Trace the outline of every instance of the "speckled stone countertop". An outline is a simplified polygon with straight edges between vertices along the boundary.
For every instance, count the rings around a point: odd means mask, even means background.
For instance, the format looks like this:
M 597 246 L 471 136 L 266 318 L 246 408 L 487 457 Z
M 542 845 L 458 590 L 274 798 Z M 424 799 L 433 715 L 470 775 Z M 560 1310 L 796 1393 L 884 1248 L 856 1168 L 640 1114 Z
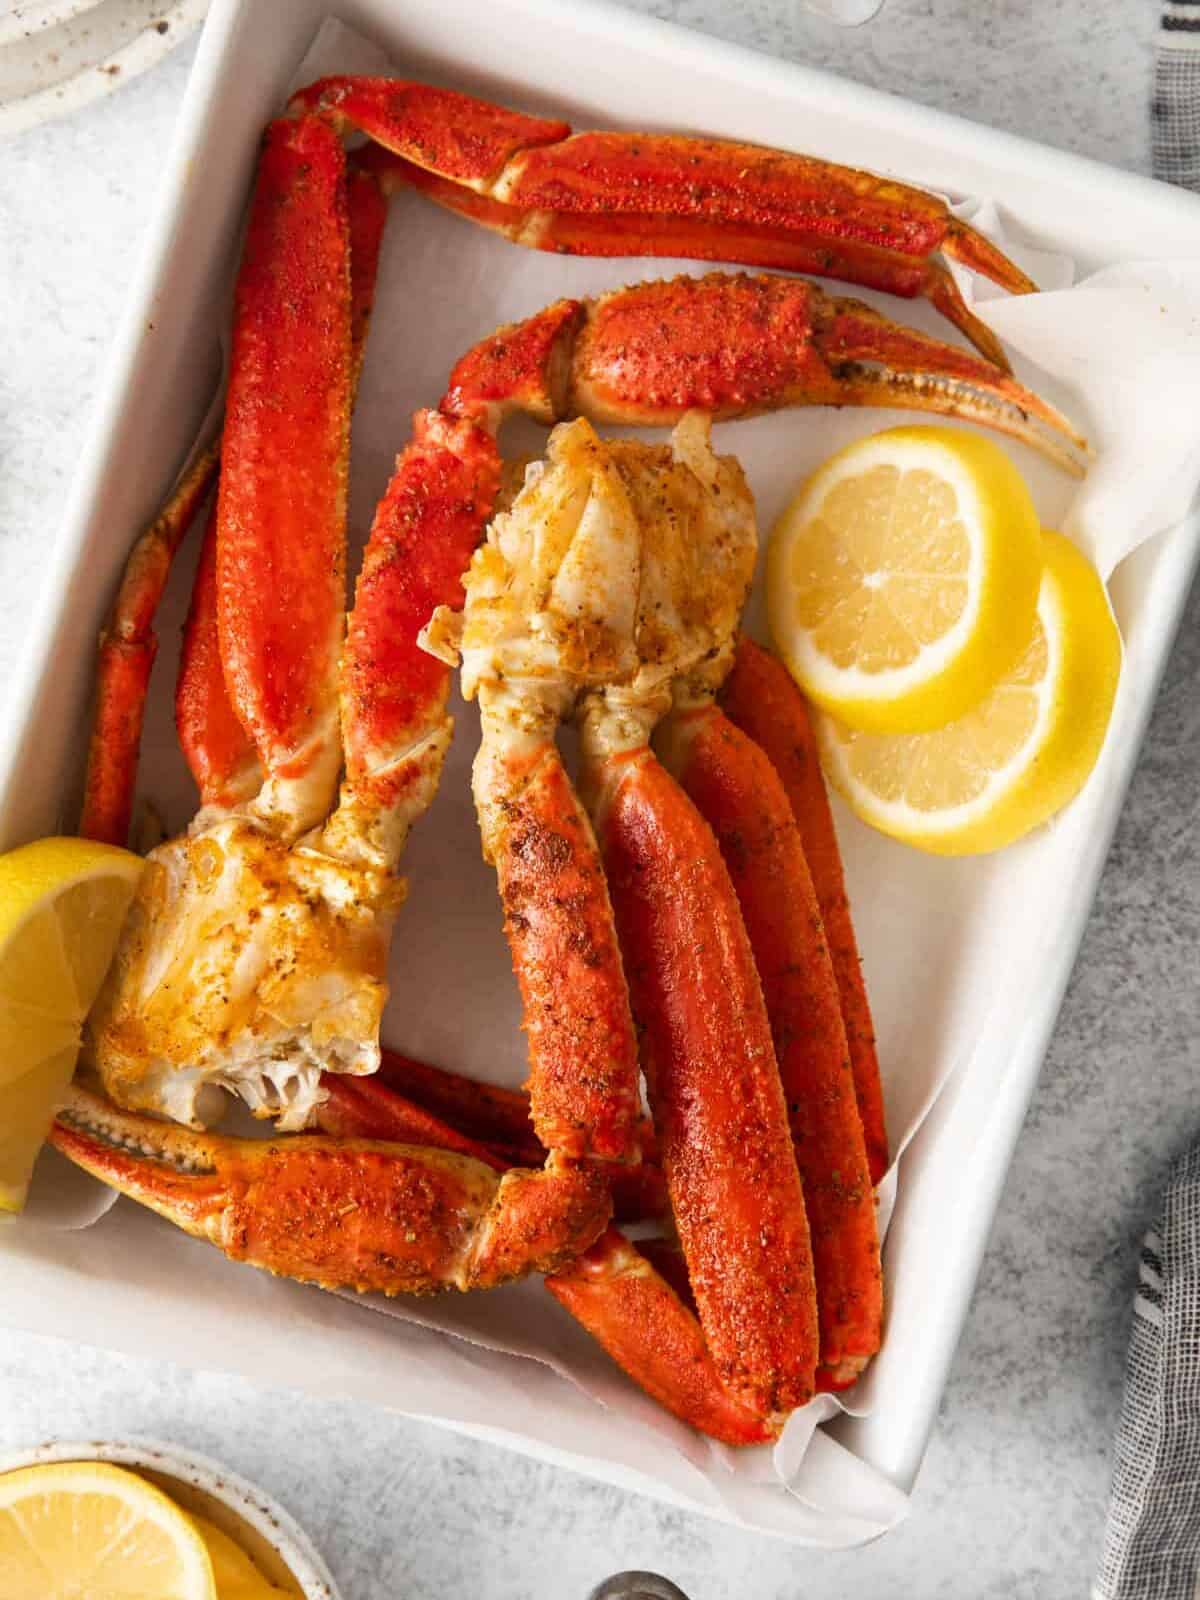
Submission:
M 1200 911 L 1200 694 L 1200 603 L 1193 599 L 1173 658 L 1066 1004 L 1016 1156 L 910 1520 L 878 1545 L 850 1554 L 813 1555 L 729 1530 L 487 1445 L 371 1411 L 256 1390 L 237 1380 L 134 1362 L 67 1343 L 0 1335 L 0 1450 L 52 1436 L 150 1433 L 207 1451 L 274 1491 L 312 1531 L 351 1600 L 575 1598 L 616 1567 L 647 1567 L 669 1574 L 697 1600 L 900 1596 L 1056 1600 L 1084 1592 L 1098 1549 L 1137 1251 L 1168 1161 L 1200 1128 L 1195 1082 L 1200 997 L 1194 967 Z M 100 105 L 6 145 L 0 158 L 0 271 L 6 355 L 0 366 L 0 683 L 13 662 L 84 435 L 101 360 L 124 294 L 193 52 L 190 47 Z M 646 10 L 1139 171 L 1149 168 L 1147 107 L 1155 6 L 1137 0 L 892 0 L 868 29 L 843 32 L 777 0 L 640 0 Z

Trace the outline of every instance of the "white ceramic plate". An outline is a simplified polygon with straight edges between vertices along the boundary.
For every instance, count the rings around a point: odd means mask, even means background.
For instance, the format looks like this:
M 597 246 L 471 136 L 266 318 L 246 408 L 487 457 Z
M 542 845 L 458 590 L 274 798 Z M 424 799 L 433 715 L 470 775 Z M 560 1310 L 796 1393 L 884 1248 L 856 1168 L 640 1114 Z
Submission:
M 108 93 L 162 59 L 194 30 L 207 10 L 209 0 L 0 0 L 0 135 L 15 133 L 79 108 Z

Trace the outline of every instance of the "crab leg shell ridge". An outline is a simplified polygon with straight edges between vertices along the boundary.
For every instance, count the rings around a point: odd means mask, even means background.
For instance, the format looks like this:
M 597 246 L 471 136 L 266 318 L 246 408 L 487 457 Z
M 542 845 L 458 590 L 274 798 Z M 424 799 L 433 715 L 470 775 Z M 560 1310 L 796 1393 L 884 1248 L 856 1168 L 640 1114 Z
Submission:
M 838 991 L 821 916 L 798 829 L 786 792 L 765 753 L 710 703 L 673 712 L 658 728 L 655 748 L 713 830 L 735 888 L 764 992 L 811 1233 L 821 1342 L 820 1365 L 850 1379 L 879 1348 L 882 1320 L 882 1282 L 873 1193 Z
M 783 1416 L 811 1398 L 819 1346 L 810 1234 L 761 987 L 733 889 L 710 828 L 647 748 L 596 763 L 589 757 L 585 724 L 585 769 L 641 1036 L 643 1060 L 670 1196 L 706 1340 L 723 1386 L 760 1417 Z
M 218 512 L 217 581 L 221 658 L 233 709 L 254 742 L 268 780 L 256 805 L 293 838 L 319 821 L 328 809 L 341 759 L 337 711 L 337 676 L 345 600 L 345 529 L 352 381 L 350 243 L 344 152 L 337 134 L 323 121 L 280 119 L 265 134 L 236 289 Z

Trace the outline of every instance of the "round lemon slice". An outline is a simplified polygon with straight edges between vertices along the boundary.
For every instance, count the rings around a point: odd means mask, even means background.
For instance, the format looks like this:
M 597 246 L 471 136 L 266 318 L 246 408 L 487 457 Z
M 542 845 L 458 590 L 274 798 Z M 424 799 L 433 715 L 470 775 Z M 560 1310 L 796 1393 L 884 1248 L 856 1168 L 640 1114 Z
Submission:
M 1015 841 L 1052 816 L 1080 790 L 1100 755 L 1115 698 L 1123 649 L 1105 589 L 1092 564 L 1060 533 L 1044 533 L 1045 563 L 1032 638 L 1018 662 L 978 707 L 937 731 L 910 735 L 855 732 L 828 714 L 817 713 L 817 731 L 823 763 L 833 782 L 860 818 L 883 832 L 935 854 L 966 854 L 992 851 Z
M 772 531 L 767 570 L 769 622 L 780 654 L 810 698 L 854 727 L 883 731 L 919 731 L 943 725 L 979 702 L 1028 645 L 1040 581 L 1042 556 L 1037 515 L 1024 481 L 1002 450 L 987 438 L 947 428 L 917 426 L 892 429 L 855 442 L 829 459 L 802 486 Z
M 105 1462 L 71 1462 L 26 1468 L 0 1476 L 0 1566 L 5 1600 L 126 1600 L 142 1596 L 163 1600 L 218 1600 L 212 1566 L 204 1542 L 186 1515 L 162 1492 L 137 1475 Z
M 76 838 L 48 838 L 0 856 L 0 1211 L 18 1211 L 23 1206 L 32 1169 L 58 1100 L 74 1069 L 83 1021 L 99 990 L 144 864 L 139 857 L 121 849 Z

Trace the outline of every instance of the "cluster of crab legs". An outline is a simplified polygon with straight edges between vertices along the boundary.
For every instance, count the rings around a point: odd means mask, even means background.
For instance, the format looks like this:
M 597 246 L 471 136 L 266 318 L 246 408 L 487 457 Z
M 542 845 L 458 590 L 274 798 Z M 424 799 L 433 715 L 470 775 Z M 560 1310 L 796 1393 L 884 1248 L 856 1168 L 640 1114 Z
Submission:
M 265 135 L 238 280 L 223 430 L 134 548 L 105 634 L 81 832 L 126 840 L 158 605 L 176 549 L 219 478 L 196 575 L 176 694 L 177 729 L 203 803 L 187 833 L 154 849 L 84 1045 L 95 1087 L 74 1086 L 51 1137 L 71 1159 L 238 1259 L 318 1285 L 397 1293 L 490 1287 L 533 1272 L 646 1391 L 695 1428 L 733 1444 L 766 1442 L 815 1391 L 852 1384 L 881 1342 L 882 1295 L 873 1188 L 888 1163 L 878 1065 L 832 821 L 801 697 L 775 658 L 737 635 L 757 551 L 752 500 L 738 465 L 711 450 L 710 421 L 802 404 L 905 406 L 950 414 L 1007 431 L 1071 466 L 1087 447 L 1063 416 L 1013 379 L 991 334 L 962 302 L 942 255 L 1023 293 L 1034 286 L 989 243 L 923 192 L 804 157 L 716 140 L 571 130 L 440 89 L 385 79 L 326 79 L 301 92 Z M 687 256 L 831 276 L 931 302 L 978 347 L 973 354 L 791 276 L 708 273 L 562 302 L 487 337 L 456 364 L 441 403 L 419 413 L 373 521 L 348 620 L 344 614 L 350 420 L 390 189 L 403 185 L 526 246 L 568 253 Z M 453 665 L 482 713 L 473 783 L 485 855 L 495 865 L 529 1046 L 528 1094 L 490 1088 L 379 1049 L 389 943 L 405 891 L 397 869 L 409 830 L 432 802 L 452 729 L 447 707 Z M 496 436 L 517 411 L 556 427 L 545 461 L 506 477 Z M 276 1123 L 279 1137 L 240 1141 L 206 1130 L 214 1094 L 224 1088 Z M 677 425 L 669 446 L 600 439 L 590 422 Z M 581 730 L 580 773 L 572 784 L 555 741 L 565 719 Z M 671 1237 L 630 1242 L 617 1223 L 665 1223 Z

